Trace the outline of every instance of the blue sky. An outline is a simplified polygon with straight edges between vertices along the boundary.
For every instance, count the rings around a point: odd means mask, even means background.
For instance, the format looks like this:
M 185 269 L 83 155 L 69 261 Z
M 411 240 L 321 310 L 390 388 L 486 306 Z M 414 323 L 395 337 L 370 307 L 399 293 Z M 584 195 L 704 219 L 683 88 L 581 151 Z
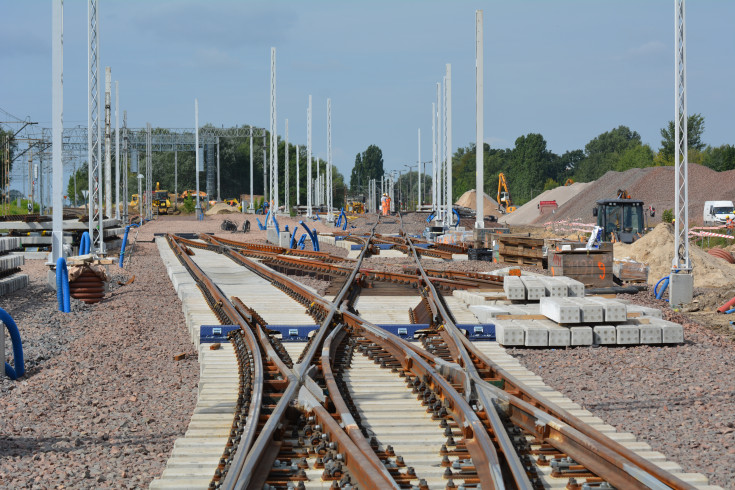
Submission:
M 193 127 L 193 99 L 199 98 L 200 122 L 226 126 L 238 124 L 269 125 L 270 46 L 277 47 L 278 131 L 283 136 L 284 118 L 289 118 L 290 141 L 306 144 L 306 108 L 309 93 L 314 98 L 313 143 L 316 155 L 326 158 L 326 98 L 332 98 L 333 163 L 348 176 L 356 154 L 374 143 L 382 148 L 386 169 L 401 169 L 417 160 L 417 128 L 422 131 L 422 161 L 431 159 L 431 106 L 446 63 L 452 63 L 454 148 L 475 141 L 474 70 L 474 9 L 484 9 L 485 55 L 485 141 L 496 147 L 512 147 L 517 136 L 533 132 L 541 133 L 555 153 L 582 148 L 591 138 L 622 124 L 640 133 L 644 142 L 658 150 L 661 130 L 674 115 L 674 0 L 452 1 L 179 1 L 100 0 L 100 38 L 101 72 L 111 65 L 113 80 L 120 80 L 120 108 L 128 111 L 129 126 Z M 706 124 L 704 141 L 710 145 L 735 144 L 735 29 L 735 1 L 691 0 L 687 3 L 688 103 L 690 113 L 703 113 Z M 0 107 L 13 114 L 51 126 L 51 1 L 0 0 Z M 65 125 L 86 124 L 87 58 L 86 1 L 68 0 L 64 4 Z

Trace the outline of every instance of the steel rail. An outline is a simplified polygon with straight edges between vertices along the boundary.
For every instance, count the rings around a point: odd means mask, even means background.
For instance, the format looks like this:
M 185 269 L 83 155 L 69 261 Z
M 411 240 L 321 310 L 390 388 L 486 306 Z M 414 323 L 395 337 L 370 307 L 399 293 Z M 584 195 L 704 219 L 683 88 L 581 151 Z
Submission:
M 448 380 L 432 367 L 423 357 L 412 352 L 410 348 L 406 347 L 401 339 L 389 333 L 351 313 L 344 312 L 343 321 L 362 335 L 385 350 L 401 363 L 403 369 L 412 373 L 420 379 L 429 380 L 445 403 L 448 411 L 456 421 L 461 430 L 472 459 L 475 464 L 480 481 L 489 488 L 505 489 L 502 467 L 495 448 L 483 423 L 467 401 L 461 396 Z M 521 479 L 518 488 L 533 489 L 526 476 L 526 486 Z
M 313 381 L 307 374 L 313 360 L 337 315 L 342 313 L 337 309 L 354 284 L 361 262 L 368 250 L 366 245 L 361 252 L 354 270 L 335 299 L 334 304 L 324 300 L 320 301 L 321 307 L 327 309 L 326 317 L 323 321 L 301 363 L 296 365 L 289 375 L 290 383 L 257 437 L 243 464 L 238 470 L 237 478 L 230 478 L 230 472 L 222 486 L 226 489 L 243 489 L 257 486 L 253 479 L 258 469 L 267 464 L 269 468 L 274 461 L 263 461 L 266 454 L 273 454 L 273 460 L 277 456 L 268 450 L 272 445 L 279 426 L 288 408 L 297 393 L 297 389 Z M 272 270 L 267 269 L 228 247 L 220 246 L 223 254 L 257 273 L 271 278 L 281 284 L 287 284 L 294 290 L 300 290 L 307 297 L 312 296 L 307 290 L 285 276 Z M 359 466 L 349 465 L 350 473 L 357 478 L 363 476 L 370 479 L 361 483 L 370 487 L 375 484 L 379 485 L 380 475 L 366 470 L 361 470 Z M 217 242 L 216 238 L 206 235 L 200 236 L 211 242 Z M 370 235 L 373 235 L 377 221 Z
M 491 361 L 462 334 L 453 322 L 440 297 L 431 286 L 429 279 L 425 277 L 427 288 L 446 330 L 455 346 L 449 348 L 459 357 L 458 361 L 467 374 L 473 386 L 473 391 L 485 409 L 501 400 L 505 403 L 505 412 L 512 420 L 527 429 L 535 427 L 543 428 L 540 433 L 549 444 L 564 452 L 613 485 L 620 488 L 683 488 L 688 489 L 693 487 L 611 439 L 560 407 L 536 393 Z M 485 369 L 489 369 L 493 378 L 499 378 L 504 381 L 502 390 L 489 383 L 478 373 L 473 360 L 469 361 L 472 367 L 468 369 L 468 354 L 476 358 Z M 529 432 L 539 433 L 538 428 Z M 589 457 L 591 452 L 596 457 Z M 434 356 L 437 362 L 441 359 Z M 406 239 L 410 245 L 410 237 Z M 420 261 L 416 260 L 420 268 Z
M 262 251 L 280 255 L 287 255 L 304 257 L 316 259 L 325 262 L 353 262 L 356 260 L 330 254 L 327 252 L 322 252 L 307 250 L 292 249 L 275 245 L 265 244 L 259 244 L 237 241 L 220 237 L 215 237 L 217 241 L 233 248 Z
M 178 238 L 168 234 L 167 238 L 170 245 L 179 259 L 194 277 L 196 281 L 209 291 L 218 306 L 229 319 L 232 324 L 237 324 L 244 333 L 246 342 L 253 358 L 252 392 L 247 417 L 248 422 L 241 437 L 230 467 L 241 465 L 247 452 L 254 442 L 263 399 L 264 374 L 263 369 L 263 359 L 255 337 L 246 320 L 229 301 L 219 287 L 207 277 L 201 269 L 189 256 L 185 249 L 181 247 L 176 238 Z
M 349 409 L 341 395 L 331 366 L 337 347 L 346 334 L 343 325 L 338 325 L 327 337 L 322 348 L 320 362 L 323 377 L 336 412 L 342 422 L 341 426 L 353 442 L 365 456 L 372 468 L 376 471 L 384 474 L 394 487 L 398 487 L 385 466 L 376 455 L 351 414 Z
M 480 379 L 471 357 L 465 349 L 458 348 L 456 360 L 462 370 L 467 374 L 463 377 L 464 389 L 464 395 L 468 402 L 473 398 L 477 398 L 488 419 L 493 434 L 496 438 L 499 449 L 505 457 L 506 463 L 519 488 L 533 488 L 526 472 L 525 467 L 518 454 L 512 441 L 506 431 L 496 407 L 483 391 L 474 390 L 473 380 Z M 444 328 L 457 346 L 462 345 L 458 337 L 464 337 L 455 324 L 452 317 L 446 309 L 431 281 L 424 271 L 410 237 L 404 235 L 407 245 L 417 264 L 426 287 L 436 306 L 438 314 L 443 322 Z M 402 217 L 399 213 L 402 231 L 403 227 Z
M 693 489 L 694 487 L 659 467 L 617 442 L 611 439 L 545 397 L 535 392 L 502 368 L 495 364 L 480 351 L 467 339 L 463 337 L 462 342 L 467 349 L 476 357 L 483 367 L 489 370 L 491 377 L 501 379 L 503 383 L 503 392 L 507 394 L 512 402 L 509 408 L 517 407 L 525 409 L 529 406 L 542 410 L 539 422 L 547 418 L 560 427 L 570 427 L 590 440 L 602 445 L 620 458 L 621 462 L 619 466 L 632 475 L 640 475 L 641 471 L 653 477 L 670 488 L 683 489 Z M 477 386 L 484 386 L 493 391 L 494 386 L 480 378 Z M 617 475 L 613 474 L 599 475 L 614 485 L 613 481 Z M 558 438 L 552 439 L 548 442 L 556 447 L 562 442 Z M 581 441 L 577 441 L 576 445 L 584 447 Z M 584 459 L 584 455 L 579 455 L 580 459 Z M 637 481 L 642 479 L 636 476 Z M 498 398 L 502 398 L 498 392 Z
M 285 276 L 249 259 L 239 252 L 218 244 L 218 238 L 202 236 L 208 245 L 193 241 L 191 245 L 215 250 L 226 255 L 274 283 L 288 284 L 288 289 L 303 302 L 309 302 L 310 308 L 317 308 L 323 312 L 329 307 L 329 313 L 323 323 L 319 333 L 325 333 L 336 311 L 336 305 L 341 305 L 341 319 L 399 360 L 407 371 L 433 385 L 443 399 L 456 422 L 461 429 L 480 479 L 483 483 L 492 484 L 492 488 L 505 488 L 501 465 L 492 442 L 484 424 L 469 404 L 442 375 L 438 372 L 424 359 L 402 344 L 401 339 L 388 335 L 381 329 L 345 310 L 347 305 L 342 303 L 344 296 L 357 278 L 358 267 L 354 270 L 350 280 L 346 281 L 341 293 L 333 303 L 317 296 Z M 261 458 L 273 442 L 272 437 L 273 428 L 280 418 L 279 409 L 293 399 L 293 393 L 284 393 L 276 408 L 262 429 L 239 473 L 239 477 L 232 486 L 227 478 L 222 488 L 248 488 L 259 483 L 253 480 L 258 468 L 269 467 Z M 324 352 L 324 343 L 317 339 L 311 346 L 301 365 L 295 366 L 300 372 L 299 380 L 288 385 L 288 390 L 295 389 L 295 385 L 308 378 L 305 371 L 310 365 L 313 351 L 321 344 Z M 521 478 L 519 488 L 532 488 L 526 477 L 525 483 Z M 364 246 L 361 259 L 368 248 Z M 227 477 L 235 473 L 231 470 Z M 276 454 L 271 450 L 274 459 Z

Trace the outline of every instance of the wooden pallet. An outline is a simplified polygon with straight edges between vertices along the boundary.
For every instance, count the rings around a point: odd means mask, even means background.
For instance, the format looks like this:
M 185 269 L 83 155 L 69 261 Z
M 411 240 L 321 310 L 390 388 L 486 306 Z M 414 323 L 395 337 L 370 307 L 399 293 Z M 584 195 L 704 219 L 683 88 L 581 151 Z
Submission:
M 543 250 L 544 244 L 544 239 L 536 238 L 531 238 L 527 236 L 509 235 L 498 235 L 497 239 L 499 243 L 499 247 L 498 254 L 500 262 L 512 263 L 522 265 L 530 265 L 543 267 L 544 259 L 544 254 Z

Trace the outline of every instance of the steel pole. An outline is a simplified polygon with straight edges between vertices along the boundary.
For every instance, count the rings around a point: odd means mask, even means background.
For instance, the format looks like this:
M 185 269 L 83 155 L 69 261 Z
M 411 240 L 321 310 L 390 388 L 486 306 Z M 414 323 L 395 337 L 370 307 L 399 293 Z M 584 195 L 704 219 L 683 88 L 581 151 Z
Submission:
M 312 217 L 312 166 L 311 155 L 312 151 L 311 140 L 311 119 L 312 97 L 310 94 L 308 98 L 307 123 L 307 217 Z
M 290 203 L 289 194 L 289 169 L 290 165 L 289 156 L 289 144 L 288 137 L 289 139 L 288 128 L 288 119 L 285 119 L 285 143 L 284 166 L 284 210 L 286 214 L 289 214 Z
M 178 145 L 174 144 L 174 165 L 175 175 L 174 198 L 174 209 L 177 210 L 178 198 L 178 167 L 177 156 L 178 158 L 177 146 Z
M 419 211 L 421 204 L 421 145 L 421 131 L 419 127 L 418 132 L 418 165 L 417 172 L 418 176 L 417 207 L 416 211 Z
M 432 102 L 432 206 L 433 210 L 437 210 L 437 200 L 436 196 L 437 190 L 437 159 L 436 130 L 436 104 Z
M 195 210 L 196 218 L 201 219 L 200 191 L 199 178 L 200 163 L 199 146 L 199 136 L 198 113 L 198 99 L 195 98 L 195 169 L 196 191 L 196 203 Z
M 62 196 L 63 176 L 62 150 L 63 138 L 63 0 L 53 0 L 52 7 L 52 173 L 53 210 L 52 219 L 52 248 L 51 261 L 55 264 L 58 259 L 64 256 L 63 247 L 63 200 Z M 4 327 L 0 335 L 4 338 Z
M 220 183 L 221 185 L 220 176 L 220 139 L 218 136 L 216 139 L 216 153 L 217 175 L 217 201 L 220 202 L 221 200 L 221 192 Z
M 447 169 L 446 173 L 447 187 L 447 212 L 447 219 L 450 224 L 452 220 L 452 203 L 453 199 L 452 184 L 452 124 L 451 79 L 451 64 L 446 64 L 446 71 L 446 141 L 446 161 Z
M 250 129 L 249 150 L 250 176 L 250 198 L 249 209 L 254 209 L 254 205 L 253 201 L 254 197 L 254 187 L 253 158 L 253 128 L 251 124 Z
M 476 13 L 476 216 L 475 227 L 479 229 L 484 228 L 484 144 L 483 81 L 484 83 L 483 74 L 483 10 L 477 10 Z
M 127 117 L 127 111 L 123 111 L 123 116 L 123 170 L 124 174 L 123 185 L 123 195 L 124 201 L 122 218 L 123 216 L 123 223 L 127 223 L 128 219 L 128 190 L 129 168 L 128 164 L 129 160 L 128 149 Z
M 115 81 L 115 149 L 115 163 L 116 187 L 115 185 L 116 192 L 115 219 L 120 220 L 120 139 L 119 116 L 119 81 Z

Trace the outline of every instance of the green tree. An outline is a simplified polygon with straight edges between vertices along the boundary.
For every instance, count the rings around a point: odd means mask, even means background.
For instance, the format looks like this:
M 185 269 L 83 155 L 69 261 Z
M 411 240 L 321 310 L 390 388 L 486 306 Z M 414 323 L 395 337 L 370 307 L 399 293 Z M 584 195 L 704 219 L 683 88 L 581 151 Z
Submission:
M 6 158 L 9 163 L 9 170 L 12 171 L 14 157 L 17 147 L 17 143 L 13 131 L 9 130 L 7 131 L 0 128 L 0 164 L 5 164 Z
M 626 149 L 615 162 L 613 166 L 613 170 L 622 172 L 632 168 L 646 168 L 654 165 L 654 153 L 649 145 L 639 145 L 641 144 Z
M 726 144 L 718 147 L 708 147 L 703 153 L 703 164 L 712 169 L 718 171 L 725 171 L 735 169 L 735 146 Z
M 82 191 L 88 189 L 88 166 L 87 162 L 84 162 L 81 167 L 76 170 L 71 176 L 68 183 L 66 194 L 71 204 L 82 205 L 86 202 Z M 75 185 L 76 187 L 76 197 L 75 194 Z M 76 178 L 76 185 L 75 182 L 75 176 Z
M 698 113 L 687 116 L 687 145 L 689 149 L 695 149 L 699 151 L 704 150 L 706 145 L 702 142 L 702 137 L 705 127 L 704 117 Z M 674 120 L 668 122 L 667 127 L 661 129 L 660 133 L 662 137 L 660 153 L 664 160 L 673 162 L 675 151 L 675 129 Z
M 589 142 L 585 147 L 585 159 L 577 163 L 574 168 L 574 177 L 576 181 L 587 182 L 597 179 L 609 171 L 614 169 L 618 160 L 627 150 L 641 145 L 641 139 L 638 133 L 622 125 L 617 128 L 601 134 Z
M 512 172 L 505 173 L 514 203 L 518 204 L 531 199 L 541 191 L 545 181 L 554 170 L 559 157 L 547 149 L 545 140 L 541 134 L 532 133 L 516 139 L 515 146 L 511 153 Z
M 380 179 L 384 174 L 384 163 L 381 149 L 376 145 L 370 145 L 363 153 L 356 156 L 355 163 L 351 175 L 350 186 L 353 192 L 359 192 L 367 188 L 367 182 L 371 179 Z

